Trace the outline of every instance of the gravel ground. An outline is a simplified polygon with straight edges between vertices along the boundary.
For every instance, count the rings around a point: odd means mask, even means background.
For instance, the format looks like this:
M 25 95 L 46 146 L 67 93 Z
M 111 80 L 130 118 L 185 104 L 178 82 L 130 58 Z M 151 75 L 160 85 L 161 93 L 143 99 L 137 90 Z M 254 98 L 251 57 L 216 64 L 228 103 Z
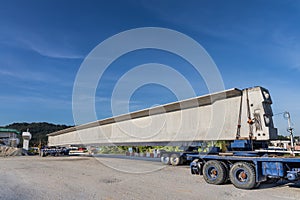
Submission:
M 191 176 L 188 166 L 171 167 L 173 166 L 163 166 L 158 162 L 151 162 L 142 160 L 122 159 L 118 158 L 100 157 L 95 158 L 91 157 L 10 157 L 6 158 L 0 158 L 0 199 L 10 200 L 53 199 L 102 199 L 106 200 L 119 199 L 195 199 L 256 199 L 270 199 L 275 200 L 296 199 L 300 199 L 300 183 L 288 184 L 281 183 L 273 185 L 266 185 L 254 190 L 243 190 L 237 189 L 231 184 L 223 185 L 219 186 L 206 184 L 201 176 Z

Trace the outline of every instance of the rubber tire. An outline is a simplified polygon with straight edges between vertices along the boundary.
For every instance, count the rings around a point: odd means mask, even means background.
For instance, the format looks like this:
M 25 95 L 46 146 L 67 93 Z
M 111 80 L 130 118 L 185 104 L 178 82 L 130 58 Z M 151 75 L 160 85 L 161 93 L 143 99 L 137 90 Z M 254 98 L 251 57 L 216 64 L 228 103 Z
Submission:
M 237 162 L 231 167 L 230 172 L 230 179 L 233 185 L 238 188 L 243 189 L 252 189 L 256 187 L 257 187 L 256 179 L 256 175 L 254 167 L 250 164 L 246 162 Z M 241 173 L 242 171 L 246 173 L 247 176 L 245 180 L 244 181 L 240 181 L 238 177 L 240 171 Z
M 170 164 L 174 166 L 177 166 L 182 164 L 182 159 L 179 154 L 171 154 L 170 159 Z
M 224 184 L 227 179 L 227 175 L 225 166 L 221 163 L 222 162 L 212 160 L 207 162 L 206 162 L 203 167 L 203 176 L 205 181 L 210 184 L 219 185 Z M 212 173 L 210 171 L 213 169 L 217 171 L 216 177 L 212 177 L 210 174 Z
M 161 158 L 161 162 L 165 165 L 169 165 L 170 163 L 170 158 L 168 154 L 162 154 Z
M 229 183 L 230 181 L 229 173 L 230 169 L 229 165 L 223 162 L 219 162 L 224 166 L 226 174 L 226 178 L 224 182 L 225 183 Z

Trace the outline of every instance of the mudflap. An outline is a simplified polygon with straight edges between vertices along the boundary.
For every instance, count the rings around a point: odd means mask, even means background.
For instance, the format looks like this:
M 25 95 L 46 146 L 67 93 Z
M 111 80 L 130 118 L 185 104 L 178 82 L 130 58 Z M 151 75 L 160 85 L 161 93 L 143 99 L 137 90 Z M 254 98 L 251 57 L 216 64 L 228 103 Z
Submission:
M 198 160 L 200 159 L 197 159 L 193 160 L 190 164 L 191 174 L 196 175 L 202 175 L 203 173 L 203 163 Z

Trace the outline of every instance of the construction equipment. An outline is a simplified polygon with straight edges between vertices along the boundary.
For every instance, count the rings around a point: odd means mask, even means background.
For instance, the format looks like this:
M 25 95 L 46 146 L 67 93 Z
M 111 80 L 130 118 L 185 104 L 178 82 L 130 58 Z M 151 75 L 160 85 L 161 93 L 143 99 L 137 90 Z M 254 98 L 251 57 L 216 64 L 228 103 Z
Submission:
M 268 149 L 268 143 L 270 139 L 258 142 L 255 133 L 258 130 L 263 130 L 266 126 L 274 130 L 273 123 L 271 117 L 272 116 L 270 95 L 264 90 L 262 90 L 262 95 L 264 98 L 256 102 L 249 98 L 248 93 L 250 89 L 246 89 L 243 94 L 246 94 L 247 118 L 243 117 L 240 115 L 237 127 L 237 138 L 227 147 L 226 152 L 220 152 L 222 151 L 194 154 L 188 154 L 187 158 L 194 161 L 190 163 L 191 174 L 203 175 L 205 181 L 210 184 L 214 184 L 218 185 L 223 184 L 230 180 L 235 187 L 243 189 L 250 189 L 258 187 L 262 183 L 266 183 L 275 182 L 281 179 L 292 181 L 300 180 L 300 157 L 296 157 L 295 154 L 300 154 L 300 152 L 294 151 L 293 129 L 291 127 L 290 115 L 287 111 L 283 114 L 288 121 L 288 132 L 290 133 L 291 143 L 291 150 L 280 150 Z M 240 136 L 245 129 L 242 129 L 243 121 L 248 123 L 249 131 L 249 137 L 241 139 Z M 265 114 L 261 115 L 256 108 L 259 107 L 259 103 L 264 108 Z M 241 107 L 243 107 L 242 102 L 241 100 Z M 269 134 L 264 132 L 261 134 Z
M 300 158 L 294 157 L 297 152 L 269 150 L 268 145 L 269 141 L 277 138 L 277 130 L 274 126 L 272 118 L 273 114 L 271 106 L 272 102 L 269 91 L 261 87 L 254 87 L 241 90 L 237 89 L 232 89 L 212 94 L 201 96 L 156 107 L 122 115 L 74 127 L 48 134 L 49 144 L 55 146 L 78 145 L 116 145 L 125 146 L 160 145 L 188 147 L 184 152 L 164 152 L 161 159 L 163 163 L 177 165 L 187 161 L 192 161 L 190 165 L 192 174 L 202 174 L 207 183 L 214 184 L 222 184 L 230 180 L 236 187 L 244 189 L 251 189 L 256 187 L 260 184 L 271 180 L 286 179 L 290 181 L 300 180 Z M 188 150 L 189 147 L 203 147 L 206 143 L 211 143 L 208 151 L 200 153 Z M 225 145 L 221 147 L 214 146 L 219 141 L 224 141 Z M 292 130 L 289 124 L 289 129 L 292 137 Z M 289 115 L 285 114 L 289 122 Z

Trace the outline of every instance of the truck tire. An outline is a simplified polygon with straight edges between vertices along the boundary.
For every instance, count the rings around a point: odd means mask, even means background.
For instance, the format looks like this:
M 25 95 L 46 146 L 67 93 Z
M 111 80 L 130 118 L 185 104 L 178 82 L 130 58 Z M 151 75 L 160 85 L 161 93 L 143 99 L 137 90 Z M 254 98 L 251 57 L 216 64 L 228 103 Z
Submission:
M 230 169 L 229 165 L 224 162 L 221 162 L 220 160 L 220 162 L 224 167 L 226 175 L 225 178 L 226 176 L 224 183 L 229 183 L 230 181 L 229 173 Z
M 182 164 L 182 159 L 179 154 L 171 154 L 170 159 L 170 164 L 174 166 L 177 166 Z
M 231 167 L 230 172 L 230 179 L 233 185 L 238 188 L 243 189 L 252 189 L 256 187 L 257 186 L 256 181 L 256 175 L 254 167 L 250 164 L 246 162 L 237 162 Z
M 169 165 L 170 163 L 170 158 L 168 154 L 162 154 L 161 158 L 161 162 L 166 165 Z
M 210 184 L 221 185 L 219 184 L 224 184 L 227 179 L 227 174 L 226 170 L 224 166 L 221 162 L 212 160 L 207 162 L 206 162 L 203 167 L 203 176 L 205 181 Z
M 203 167 L 201 163 L 199 163 L 199 159 L 194 159 L 191 163 L 190 167 L 191 171 L 191 174 L 196 175 L 202 175 L 202 169 Z

